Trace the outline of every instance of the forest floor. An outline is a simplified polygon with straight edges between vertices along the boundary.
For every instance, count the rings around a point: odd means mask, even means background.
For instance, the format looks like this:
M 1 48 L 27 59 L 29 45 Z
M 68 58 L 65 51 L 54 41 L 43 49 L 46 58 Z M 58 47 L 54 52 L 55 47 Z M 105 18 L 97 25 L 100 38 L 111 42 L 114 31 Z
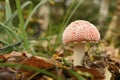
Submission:
M 14 51 L 9 54 L 0 55 L 0 79 L 3 80 L 104 80 L 107 74 L 108 77 L 109 75 L 110 72 L 111 77 L 110 75 L 111 80 L 119 80 L 120 78 L 120 71 L 119 73 L 120 66 L 120 62 L 119 58 L 112 58 L 109 56 L 89 56 L 87 52 L 86 51 L 86 56 L 84 57 L 83 66 L 74 66 L 70 60 L 70 58 L 66 58 L 66 60 L 62 59 L 63 55 L 58 53 L 54 54 L 52 58 L 51 59 L 47 59 L 42 57 L 34 56 L 25 52 L 16 52 Z M 45 71 L 51 72 L 52 74 L 47 73 L 43 71 L 45 70 Z M 58 76 L 58 78 L 52 75 L 53 74 Z M 109 72 L 108 74 L 107 72 L 106 74 L 106 70 Z M 42 72 L 39 70 L 43 70 Z M 78 75 L 80 76 L 82 77 L 78 77 Z M 77 73 L 74 73 L 75 71 Z M 72 72 L 73 70 L 74 72 Z M 108 80 L 107 78 L 106 80 Z M 25 65 L 27 66 L 24 66 Z

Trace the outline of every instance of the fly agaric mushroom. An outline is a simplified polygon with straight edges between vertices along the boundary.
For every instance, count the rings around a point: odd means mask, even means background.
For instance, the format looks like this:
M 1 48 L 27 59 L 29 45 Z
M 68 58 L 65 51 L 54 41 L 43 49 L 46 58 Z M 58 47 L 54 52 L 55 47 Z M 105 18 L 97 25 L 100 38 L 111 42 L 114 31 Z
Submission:
M 82 65 L 83 58 L 85 54 L 85 42 L 95 42 L 99 41 L 100 37 L 99 31 L 97 29 L 94 25 L 87 21 L 82 20 L 79 20 L 75 21 L 68 25 L 68 28 L 67 26 L 63 33 L 62 40 L 64 44 L 68 44 L 72 43 L 74 44 L 73 53 L 73 57 L 72 55 L 73 59 L 73 62 L 74 66 Z

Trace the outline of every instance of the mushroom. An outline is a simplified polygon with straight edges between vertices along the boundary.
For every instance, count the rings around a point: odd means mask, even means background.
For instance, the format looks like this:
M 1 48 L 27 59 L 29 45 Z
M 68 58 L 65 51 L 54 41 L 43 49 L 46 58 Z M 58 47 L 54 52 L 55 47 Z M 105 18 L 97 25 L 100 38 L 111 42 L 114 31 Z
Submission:
M 73 46 L 73 57 L 72 55 L 73 59 L 73 62 L 74 66 L 82 65 L 83 58 L 85 55 L 85 42 L 95 42 L 99 41 L 100 37 L 99 31 L 97 29 L 94 25 L 87 21 L 83 20 L 77 20 L 73 22 L 66 27 L 63 33 L 62 40 L 64 44 L 71 44 L 72 42 Z

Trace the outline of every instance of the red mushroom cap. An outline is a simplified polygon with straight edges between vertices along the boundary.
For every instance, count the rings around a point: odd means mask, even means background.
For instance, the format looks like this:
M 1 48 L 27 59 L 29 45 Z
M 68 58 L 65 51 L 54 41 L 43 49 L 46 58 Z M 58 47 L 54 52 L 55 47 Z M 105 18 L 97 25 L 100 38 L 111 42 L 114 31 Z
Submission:
M 95 42 L 99 41 L 100 37 L 99 31 L 97 29 L 94 25 L 87 21 L 82 20 L 78 20 L 73 22 L 69 25 L 68 24 L 68 28 L 67 26 L 65 30 L 64 30 L 62 39 L 64 44 L 76 42 L 81 42 L 86 41 Z

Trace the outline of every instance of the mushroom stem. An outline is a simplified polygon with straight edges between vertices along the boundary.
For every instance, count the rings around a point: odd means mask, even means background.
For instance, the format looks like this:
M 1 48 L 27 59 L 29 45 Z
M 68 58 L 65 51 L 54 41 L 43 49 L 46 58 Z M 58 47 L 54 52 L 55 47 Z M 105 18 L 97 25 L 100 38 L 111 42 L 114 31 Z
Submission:
M 77 43 L 79 44 L 75 44 L 73 51 L 73 62 L 74 66 L 78 66 L 79 64 L 79 66 L 82 65 L 83 58 L 85 55 L 85 43 Z

